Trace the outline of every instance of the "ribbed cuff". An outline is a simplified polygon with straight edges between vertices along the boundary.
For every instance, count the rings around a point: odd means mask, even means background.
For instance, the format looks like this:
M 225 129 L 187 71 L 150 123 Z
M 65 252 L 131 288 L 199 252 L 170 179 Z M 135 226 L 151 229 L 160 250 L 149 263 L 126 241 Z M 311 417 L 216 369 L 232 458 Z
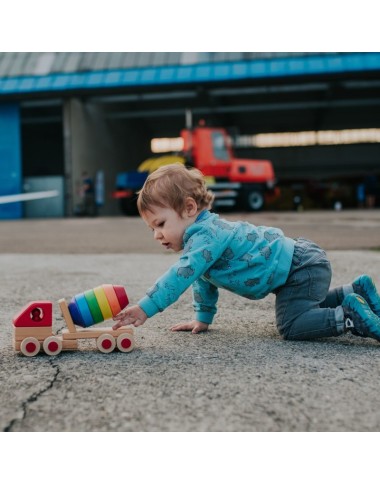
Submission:
M 197 312 L 195 315 L 196 320 L 206 324 L 211 324 L 213 320 L 214 314 L 212 314 L 208 312 Z
M 150 318 L 160 311 L 160 310 L 157 306 L 149 296 L 145 296 L 138 302 L 138 306 L 144 311 L 149 318 Z

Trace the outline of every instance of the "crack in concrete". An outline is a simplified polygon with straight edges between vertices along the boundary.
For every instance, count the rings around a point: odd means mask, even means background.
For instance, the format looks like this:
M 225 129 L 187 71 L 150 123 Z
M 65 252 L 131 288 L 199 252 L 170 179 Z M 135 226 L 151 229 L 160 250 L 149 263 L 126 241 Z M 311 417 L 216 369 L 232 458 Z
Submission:
M 55 368 L 55 373 L 53 377 L 50 382 L 46 386 L 46 387 L 37 392 L 34 393 L 23 402 L 21 403 L 22 415 L 20 418 L 15 418 L 10 421 L 8 425 L 3 428 L 2 432 L 12 432 L 14 425 L 18 422 L 22 422 L 26 418 L 28 406 L 32 403 L 37 401 L 44 393 L 53 388 L 54 385 L 57 380 L 58 376 L 60 372 L 59 366 L 50 360 L 49 359 L 49 363 L 54 370 Z

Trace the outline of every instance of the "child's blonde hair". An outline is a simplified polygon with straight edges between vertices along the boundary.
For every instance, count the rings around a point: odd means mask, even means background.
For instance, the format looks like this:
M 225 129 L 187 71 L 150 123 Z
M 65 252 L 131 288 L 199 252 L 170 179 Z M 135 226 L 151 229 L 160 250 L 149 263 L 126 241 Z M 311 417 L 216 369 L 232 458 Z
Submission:
M 208 191 L 202 174 L 199 170 L 194 168 L 188 169 L 184 166 L 180 164 L 173 164 L 160 167 L 149 175 L 138 195 L 137 205 L 140 215 L 146 213 L 152 206 L 167 207 L 174 209 L 181 217 L 185 208 L 186 199 L 189 197 L 193 198 L 197 204 L 198 210 L 210 208 L 214 197 L 212 193 Z

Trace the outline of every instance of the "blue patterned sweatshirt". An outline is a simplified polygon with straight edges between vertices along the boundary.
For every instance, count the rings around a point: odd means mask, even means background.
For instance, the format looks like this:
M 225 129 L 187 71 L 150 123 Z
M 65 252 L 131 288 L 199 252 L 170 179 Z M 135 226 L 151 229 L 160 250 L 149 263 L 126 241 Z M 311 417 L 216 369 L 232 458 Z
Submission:
M 277 228 L 253 225 L 247 222 L 232 222 L 222 219 L 217 215 L 206 210 L 200 213 L 195 222 L 186 229 L 183 240 L 184 247 L 181 257 L 167 272 L 160 277 L 138 304 L 149 317 L 161 312 L 174 302 L 192 285 L 193 291 L 193 303 L 196 320 L 207 324 L 211 324 L 216 311 L 216 305 L 218 298 L 218 288 L 222 288 L 252 300 L 263 298 L 286 281 L 291 266 L 294 249 L 294 240 L 284 236 L 283 232 Z

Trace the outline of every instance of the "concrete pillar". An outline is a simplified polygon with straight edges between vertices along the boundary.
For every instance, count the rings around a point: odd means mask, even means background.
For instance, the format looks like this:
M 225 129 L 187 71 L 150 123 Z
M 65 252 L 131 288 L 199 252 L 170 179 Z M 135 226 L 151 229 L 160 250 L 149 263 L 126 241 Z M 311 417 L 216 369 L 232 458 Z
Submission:
M 103 165 L 107 158 L 107 140 L 109 136 L 104 126 L 102 113 L 92 107 L 87 105 L 79 99 L 73 98 L 65 101 L 63 113 L 64 145 L 65 172 L 66 190 L 66 215 L 71 216 L 75 215 L 76 208 L 80 202 L 80 197 L 79 193 L 82 179 L 82 174 L 85 170 L 95 183 L 96 171 L 108 169 Z M 105 214 L 109 213 L 109 208 L 106 200 L 105 207 L 99 209 L 100 214 Z
M 65 102 L 63 111 L 66 194 L 67 201 L 66 206 L 66 215 L 71 216 L 75 214 L 75 207 L 79 201 L 78 192 L 82 177 L 82 172 L 86 171 L 94 181 L 97 172 L 102 171 L 104 175 L 104 205 L 98 209 L 98 215 L 120 215 L 119 202 L 111 198 L 111 194 L 115 189 L 116 173 L 135 168 L 144 159 L 136 154 L 136 148 L 141 142 L 139 132 L 133 127 L 129 127 L 119 121 L 107 119 L 103 107 L 100 103 L 71 99 Z
M 66 217 L 71 217 L 74 213 L 73 188 L 73 168 L 72 145 L 73 141 L 72 130 L 72 100 L 66 100 L 63 105 L 63 139 L 64 161 L 64 188 L 65 192 L 64 196 L 65 214 Z

